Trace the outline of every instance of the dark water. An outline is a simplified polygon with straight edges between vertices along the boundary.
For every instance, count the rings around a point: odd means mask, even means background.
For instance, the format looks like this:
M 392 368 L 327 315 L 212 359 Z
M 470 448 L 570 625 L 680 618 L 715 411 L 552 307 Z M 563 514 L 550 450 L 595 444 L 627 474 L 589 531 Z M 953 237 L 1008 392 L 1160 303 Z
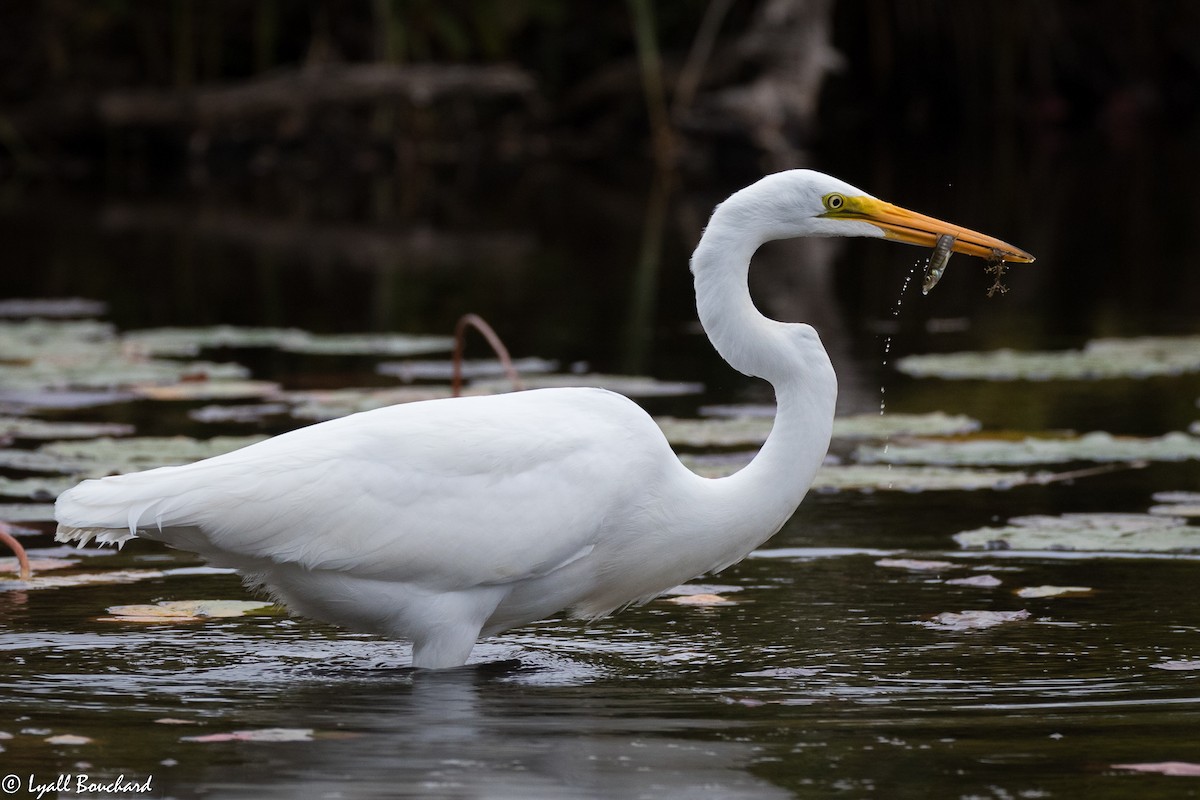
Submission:
M 953 797 L 962 798 L 1179 797 L 1200 794 L 1200 779 L 1135 773 L 1113 765 L 1200 760 L 1200 671 L 1161 669 L 1164 662 L 1200 659 L 1200 610 L 1193 597 L 1200 561 L 1190 557 L 1083 558 L 1064 553 L 958 553 L 952 534 L 1031 513 L 1146 511 L 1155 491 L 1200 489 L 1195 461 L 997 492 L 813 494 L 766 551 L 710 579 L 733 605 L 694 608 L 661 600 L 597 623 L 550 620 L 480 643 L 470 668 L 438 675 L 407 671 L 407 646 L 271 615 L 161 626 L 97 621 L 112 604 L 245 596 L 234 576 L 181 574 L 125 585 L 0 593 L 0 732 L 0 771 L 25 782 L 52 782 L 61 774 L 151 780 L 157 797 Z M 725 368 L 696 330 L 686 258 L 710 207 L 736 183 L 676 182 L 658 230 L 651 180 L 644 171 L 541 168 L 510 175 L 433 175 L 366 186 L 270 186 L 169 195 L 87 195 L 36 187 L 0 201 L 8 296 L 83 296 L 105 300 L 120 328 L 225 323 L 301 326 L 312 330 L 446 332 L 464 310 L 486 315 L 518 354 L 706 382 L 704 397 L 646 403 L 654 412 L 692 413 L 705 402 L 770 399 L 767 389 Z M 1063 348 L 1100 335 L 1195 333 L 1200 253 L 1184 219 L 1196 219 L 1199 201 L 1186 183 L 1198 153 L 1170 138 L 1134 148 L 1100 138 L 1073 143 L 1021 141 L 976 152 L 939 152 L 932 146 L 866 163 L 833 148 L 813 162 L 889 200 L 998 235 L 1039 255 L 1037 264 L 1012 271 L 1008 295 L 986 299 L 987 277 L 958 256 L 928 299 L 911 290 L 898 317 L 890 313 L 918 250 L 872 242 L 783 244 L 766 249 L 753 274 L 756 299 L 769 314 L 817 323 L 840 371 L 843 410 L 877 410 L 883 385 L 890 411 L 967 413 L 991 430 L 1101 430 L 1146 436 L 1184 429 L 1196 418 L 1197 378 L 1030 384 L 907 380 L 882 364 L 883 335 L 893 335 L 892 354 L 973 348 Z M 261 376 L 295 388 L 384 383 L 369 359 L 332 359 L 253 351 L 235 356 Z M 204 433 L 176 407 L 137 402 L 75 416 L 135 421 L 141 433 Z M 1029 611 L 1028 620 L 979 631 L 949 632 L 921 625 L 938 613 L 966 610 Z M 88 566 L 193 567 L 193 558 L 140 542 Z M 184 737 L 273 728 L 311 730 L 311 741 L 187 742 Z M 955 561 L 953 574 L 878 567 L 886 555 Z M 1091 587 L 1087 595 L 1021 600 L 1014 588 L 1044 585 Z M 1001 578 L 996 588 L 947 585 L 945 579 L 978 574 Z M 662 237 L 661 259 L 642 259 L 648 235 Z M 54 734 L 89 736 L 89 745 L 47 744 Z

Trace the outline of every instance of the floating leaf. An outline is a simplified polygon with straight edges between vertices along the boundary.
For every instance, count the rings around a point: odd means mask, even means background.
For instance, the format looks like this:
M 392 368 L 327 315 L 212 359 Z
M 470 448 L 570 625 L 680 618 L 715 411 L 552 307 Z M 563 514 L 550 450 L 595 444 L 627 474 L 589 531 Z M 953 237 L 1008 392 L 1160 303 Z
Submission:
M 1058 597 L 1062 596 L 1087 594 L 1093 591 L 1091 587 L 1042 585 L 1034 587 L 1024 587 L 1015 592 L 1018 597 L 1029 599 Z
M 981 423 L 965 415 L 950 415 L 939 411 L 925 414 L 890 413 L 886 414 L 864 414 L 834 418 L 833 438 L 848 439 L 883 439 L 893 437 L 932 436 L 949 436 L 975 432 L 981 428 Z
M 418 380 L 429 380 L 446 381 L 451 379 L 453 374 L 453 360 L 407 360 L 396 362 L 383 362 L 377 365 L 376 371 L 381 374 L 395 377 L 406 383 Z M 466 379 L 498 377 L 506 374 L 504 365 L 495 359 L 481 360 L 464 360 L 461 365 L 461 374 Z M 532 357 L 513 360 L 512 365 L 519 375 L 526 375 L 550 373 L 558 369 L 558 362 Z
M 773 426 L 773 419 L 766 417 L 738 417 L 722 419 L 683 419 L 667 416 L 654 419 L 670 443 L 675 446 L 702 447 L 723 447 L 760 444 L 765 441 Z
M 198 743 L 233 742 L 288 742 L 313 741 L 314 729 L 302 729 L 268 728 L 269 729 L 245 730 L 186 737 L 182 737 L 180 741 Z
M 239 405 L 210 405 L 188 411 L 189 418 L 199 422 L 211 424 L 216 423 L 254 423 L 261 422 L 264 418 L 288 413 L 291 409 L 288 405 L 281 403 L 259 403 Z
M 103 316 L 107 311 L 107 304 L 102 301 L 74 297 L 70 298 L 19 298 L 0 300 L 0 318 L 49 318 L 92 317 Z
M 29 558 L 30 569 L 35 573 L 39 573 L 73 567 L 79 564 L 79 559 L 35 558 Z M 0 574 L 17 574 L 19 566 L 18 559 L 14 558 L 0 558 Z
M 398 334 L 356 334 L 316 335 L 310 334 L 303 337 L 291 337 L 280 344 L 281 349 L 291 352 L 320 355 L 364 355 L 407 356 L 450 351 L 453 347 L 453 337 Z
M 707 594 L 734 593 L 742 591 L 742 587 L 730 585 L 702 584 L 683 584 L 667 590 L 661 594 L 666 595 L 677 596 Z
M 875 565 L 880 567 L 902 569 L 913 571 L 937 572 L 946 570 L 962 568 L 962 566 L 951 562 L 932 560 L 885 558 L 876 561 Z
M 1154 773 L 1171 776 L 1200 776 L 1200 763 L 1173 761 L 1169 762 L 1113 764 L 1112 768 L 1149 773 Z
M 1200 528 L 1188 526 L 1184 519 L 1144 514 L 1076 513 L 1057 517 L 1039 515 L 1012 518 L 1007 526 L 994 528 L 988 527 L 956 534 L 953 539 L 963 548 L 980 549 L 1176 552 L 1200 550 Z
M 989 352 L 968 352 L 907 356 L 897 361 L 897 368 L 903 373 L 917 377 L 935 377 L 947 379 L 1017 380 L 1083 380 L 1117 378 L 1142 378 L 1200 371 L 1200 336 L 1150 337 L 1130 339 L 1102 339 L 1089 342 L 1083 350 L 1044 352 L 1018 352 L 1006 349 Z
M 172 725 L 189 725 L 198 724 L 195 720 L 191 720 L 175 718 L 166 717 L 153 720 L 154 723 Z
M 156 467 L 189 463 L 228 452 L 264 440 L 264 435 L 215 437 L 201 440 L 184 437 L 136 437 L 117 440 L 105 437 L 90 440 L 49 443 L 33 451 L 17 450 L 0 450 L 0 466 L 30 471 L 69 473 L 81 477 L 99 477 L 148 469 Z
M 949 585 L 956 585 L 983 588 L 993 588 L 1002 584 L 1001 580 L 992 575 L 976 575 L 971 577 L 951 579 L 944 582 Z
M 102 617 L 99 621 L 124 622 L 175 622 L 196 621 L 206 618 L 219 618 L 243 616 L 252 612 L 273 607 L 273 603 L 256 601 L 218 600 L 192 600 L 188 601 L 161 601 L 156 604 L 127 605 L 110 607 L 106 610 L 113 617 Z
M 85 736 L 69 734 L 62 734 L 48 737 L 44 740 L 50 744 L 74 746 L 89 744 L 94 741 L 90 738 Z
M 984 629 L 1012 622 L 1024 620 L 1029 618 L 1029 612 L 1025 610 L 1013 611 L 1000 611 L 969 610 L 960 612 L 944 612 L 921 624 L 931 629 L 951 631 L 963 631 Z
M 157 356 L 194 357 L 204 349 L 223 348 L 278 348 L 291 338 L 304 339 L 309 335 L 298 329 L 255 327 L 214 326 L 210 327 L 145 329 L 126 333 L 123 338 L 125 342 L 141 352 Z
M 1200 660 L 1171 660 L 1150 665 L 1153 668 L 1171 671 L 1191 671 L 1200 670 Z
M 275 395 L 281 390 L 279 384 L 267 381 L 245 380 L 187 380 L 167 385 L 139 385 L 130 387 L 131 391 L 138 396 L 146 399 L 162 401 L 186 401 L 251 398 L 260 398 Z
M 354 388 L 330 390 L 316 390 L 285 392 L 282 398 L 293 404 L 290 414 L 297 419 L 322 421 L 346 416 L 350 414 L 403 403 L 451 397 L 449 386 L 423 386 L 376 388 Z
M 655 397 L 700 394 L 704 388 L 702 384 L 691 382 L 660 381 L 650 377 L 587 373 L 575 374 L 533 375 L 522 380 L 527 388 L 594 387 L 603 388 L 632 397 Z M 481 393 L 502 393 L 512 390 L 507 381 L 472 382 L 471 388 Z
M 0 437 L 20 439 L 50 440 L 95 438 L 100 436 L 117 437 L 131 435 L 135 430 L 133 425 L 114 423 L 45 421 L 27 417 L 0 417 Z
M 969 491 L 985 489 L 1003 490 L 1022 485 L 1042 483 L 1054 477 L 1049 473 L 1030 474 L 1021 471 L 880 465 L 824 465 L 818 471 L 811 489 L 816 492 L 834 492 L 850 490 L 869 491 L 901 491 L 906 492 L 962 490 Z M 702 477 L 719 478 L 733 474 L 748 464 L 756 453 L 731 453 L 727 454 L 682 454 L 679 460 Z
M 682 595 L 664 598 L 665 602 L 670 602 L 682 605 L 701 607 L 711 607 L 737 605 L 736 601 L 730 600 L 717 594 L 705 593 L 693 594 Z
M 72 478 L 53 478 L 47 477 L 15 479 L 0 477 L 0 496 L 11 497 L 23 497 L 38 500 L 51 500 L 73 485 L 78 481 Z
M 8 580 L 0 580 L 0 591 L 49 589 L 66 588 L 87 585 L 126 584 L 144 580 L 164 577 L 164 572 L 157 570 L 114 570 L 105 572 L 91 573 L 81 573 L 69 575 L 34 575 L 30 581 Z
M 1018 441 L 994 439 L 926 440 L 886 447 L 863 446 L 856 450 L 854 459 L 866 463 L 1011 466 L 1059 463 L 1078 461 L 1113 462 L 1124 461 L 1179 461 L 1200 458 L 1200 439 L 1178 431 L 1154 438 L 1117 437 L 1104 432 L 1096 432 L 1073 438 L 1028 438 Z
M 1152 506 L 1148 511 L 1152 514 L 1182 517 L 1189 518 L 1200 517 L 1200 493 L 1179 491 L 1175 492 L 1161 492 L 1153 494 L 1153 499 L 1164 505 Z
M 54 520 L 54 503 L 19 503 L 17 504 L 0 504 L 0 520 L 7 522 L 42 522 Z

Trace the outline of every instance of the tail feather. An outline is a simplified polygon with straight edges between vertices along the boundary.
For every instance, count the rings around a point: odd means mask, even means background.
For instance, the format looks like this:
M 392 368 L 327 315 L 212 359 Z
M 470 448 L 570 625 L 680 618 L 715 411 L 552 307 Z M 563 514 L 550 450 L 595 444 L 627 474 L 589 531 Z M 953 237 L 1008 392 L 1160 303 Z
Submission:
M 169 472 L 174 469 L 170 467 L 138 473 L 84 481 L 61 495 L 56 502 L 55 516 L 59 524 L 55 540 L 62 542 L 78 542 L 81 547 L 93 539 L 100 544 L 114 544 L 118 546 L 139 535 L 148 535 L 153 539 L 166 528 L 192 525 L 178 492 Z

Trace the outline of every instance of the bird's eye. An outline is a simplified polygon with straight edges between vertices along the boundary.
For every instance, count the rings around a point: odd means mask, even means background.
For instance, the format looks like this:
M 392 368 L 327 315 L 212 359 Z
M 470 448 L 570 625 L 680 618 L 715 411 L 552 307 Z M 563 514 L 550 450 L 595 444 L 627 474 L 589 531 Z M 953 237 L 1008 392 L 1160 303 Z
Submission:
M 834 211 L 842 209 L 845 204 L 845 199 L 842 195 L 834 193 L 825 196 L 824 203 L 827 209 Z

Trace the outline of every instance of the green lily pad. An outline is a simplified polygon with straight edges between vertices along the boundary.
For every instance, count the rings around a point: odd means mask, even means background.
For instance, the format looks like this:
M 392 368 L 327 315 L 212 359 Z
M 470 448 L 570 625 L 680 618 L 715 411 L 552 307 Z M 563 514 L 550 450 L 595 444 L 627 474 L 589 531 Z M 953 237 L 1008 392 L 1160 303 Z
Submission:
M 377 365 L 376 370 L 379 374 L 393 376 L 406 383 L 421 380 L 448 381 L 453 377 L 453 362 L 449 360 L 407 360 L 394 362 L 383 362 Z M 504 365 L 496 359 L 463 360 L 461 367 L 462 378 L 470 380 L 506 376 Z M 558 367 L 558 362 L 534 357 L 513 360 L 512 365 L 519 375 L 544 374 L 554 372 Z
M 1015 466 L 1083 461 L 1110 462 L 1133 461 L 1180 461 L 1200 458 L 1200 438 L 1177 432 L 1150 438 L 1120 437 L 1103 432 L 1096 432 L 1073 438 L 1027 438 L 1017 441 L 994 439 L 924 440 L 902 444 L 892 444 L 886 447 L 860 446 L 854 454 L 855 460 L 865 463 L 962 465 Z
M 1189 526 L 1183 518 L 1144 514 L 1078 513 L 1055 516 L 1038 515 L 1012 518 L 1004 527 L 988 527 L 956 534 L 953 538 L 962 547 L 968 549 L 1056 550 L 1109 552 L 1122 551 L 1145 552 L 1190 552 L 1200 550 L 1200 527 Z
M 100 477 L 165 466 L 189 463 L 237 449 L 268 438 L 260 435 L 217 437 L 201 440 L 184 437 L 136 437 L 118 440 L 105 437 L 91 440 L 52 442 L 33 451 L 19 450 L 0 450 L 0 466 L 29 471 L 66 473 L 79 477 Z
M 0 504 L 0 520 L 7 522 L 46 522 L 54 520 L 54 503 L 19 503 L 17 504 Z
M 972 469 L 923 466 L 856 465 L 824 465 L 818 471 L 811 489 L 816 492 L 861 491 L 970 491 L 987 489 L 1002 490 L 1022 485 L 1041 483 L 1051 475 L 1040 473 L 1034 474 L 1011 470 Z M 726 454 L 682 454 L 679 460 L 702 477 L 719 478 L 733 474 L 748 464 L 755 454 L 748 452 Z
M 36 500 L 45 500 L 52 499 L 73 486 L 77 481 L 73 478 L 42 477 L 15 479 L 0 476 L 0 496 L 7 497 L 18 497 Z
M 164 577 L 165 573 L 159 570 L 129 569 L 90 573 L 80 573 L 65 575 L 45 575 L 35 574 L 30 581 L 10 580 L 0 580 L 0 591 L 23 591 L 47 589 L 72 588 L 79 586 L 125 584 Z
M 898 360 L 897 367 L 901 372 L 916 377 L 936 377 L 946 379 L 1015 380 L 1081 380 L 1170 376 L 1200 371 L 1200 336 L 1148 337 L 1128 339 L 1104 339 L 1091 341 L 1081 350 L 1041 352 L 1019 352 L 1005 349 L 988 352 L 968 352 L 906 356 Z
M 1161 492 L 1153 494 L 1153 499 L 1162 504 L 1153 506 L 1148 511 L 1152 514 L 1193 518 L 1200 518 L 1200 492 Z
M 692 382 L 662 381 L 644 376 L 610 375 L 595 373 L 571 374 L 532 375 L 521 379 L 526 388 L 593 387 L 602 388 L 632 397 L 658 397 L 687 395 L 701 393 L 704 388 L 702 384 Z M 480 393 L 502 393 L 512 390 L 507 380 L 472 381 L 471 388 Z
M 308 334 L 302 337 L 291 337 L 280 344 L 281 349 L 291 352 L 318 355 L 363 355 L 408 356 L 442 352 L 453 350 L 453 338 L 444 336 L 397 334 L 350 334 L 322 335 Z
M 85 422 L 46 421 L 28 417 L 0 417 L 0 437 L 41 440 L 81 439 L 105 436 L 114 437 L 131 435 L 135 430 L 134 426 L 116 423 Z
M 282 399 L 293 404 L 290 413 L 294 418 L 321 421 L 342 417 L 354 413 L 397 404 L 450 397 L 451 393 L 449 386 L 431 385 L 414 385 L 414 386 L 379 388 L 349 388 L 345 389 L 293 391 L 281 394 Z M 469 391 L 464 394 L 474 394 Z
M 125 333 L 122 339 L 141 352 L 151 355 L 189 358 L 198 355 L 203 349 L 226 348 L 278 348 L 290 339 L 304 339 L 309 335 L 298 329 L 282 328 L 222 326 L 175 328 L 170 327 L 138 330 Z
M 188 411 L 189 418 L 202 423 L 258 423 L 268 417 L 290 413 L 290 406 L 283 403 L 257 403 L 252 404 L 222 405 L 218 404 L 205 406 Z
M 717 418 L 687 419 L 660 417 L 655 419 L 672 445 L 692 447 L 723 447 L 762 444 L 770 433 L 773 424 L 774 406 L 716 406 L 700 409 Z M 964 415 L 948 415 L 941 411 L 927 414 L 865 414 L 840 417 L 834 420 L 833 435 L 834 439 L 886 439 L 892 437 L 931 436 L 946 436 L 975 432 L 981 427 L 979 422 Z M 739 409 L 748 413 L 734 413 Z

